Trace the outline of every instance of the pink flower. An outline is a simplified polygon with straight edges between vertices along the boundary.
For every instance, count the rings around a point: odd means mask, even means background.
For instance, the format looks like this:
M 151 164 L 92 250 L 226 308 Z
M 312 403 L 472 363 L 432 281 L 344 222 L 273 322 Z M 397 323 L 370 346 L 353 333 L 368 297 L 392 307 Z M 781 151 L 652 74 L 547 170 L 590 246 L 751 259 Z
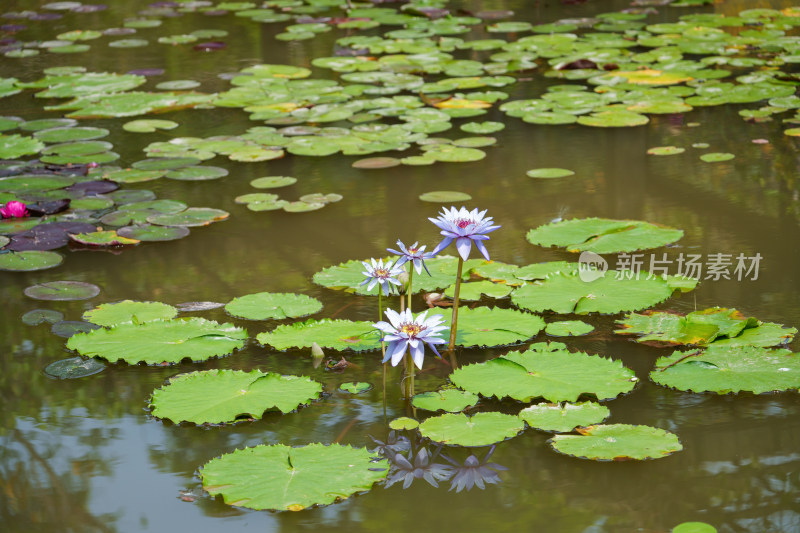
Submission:
M 4 207 L 0 208 L 0 215 L 3 218 L 20 218 L 28 216 L 28 212 L 24 203 L 19 201 L 9 201 Z

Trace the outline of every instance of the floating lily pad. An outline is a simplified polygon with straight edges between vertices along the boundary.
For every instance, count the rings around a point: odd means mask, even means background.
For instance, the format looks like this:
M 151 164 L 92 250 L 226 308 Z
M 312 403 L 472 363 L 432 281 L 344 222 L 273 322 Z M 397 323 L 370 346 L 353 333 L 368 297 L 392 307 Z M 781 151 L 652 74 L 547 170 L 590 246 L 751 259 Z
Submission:
M 303 447 L 292 447 L 284 445 L 265 445 L 237 450 L 212 460 L 201 469 L 203 488 L 213 495 L 221 494 L 225 502 L 231 505 L 255 509 L 288 510 L 298 511 L 316 505 L 327 505 L 356 493 L 370 490 L 374 483 L 385 478 L 387 471 L 383 463 L 375 463 L 367 449 L 338 445 L 311 444 Z
M 547 442 L 558 452 L 579 458 L 603 461 L 640 460 L 661 458 L 681 450 L 683 448 L 675 434 L 662 429 L 640 425 L 613 424 L 592 426 L 578 429 L 579 435 L 556 435 Z
M 690 313 L 685 316 L 669 312 L 647 312 L 643 314 L 630 313 L 616 323 L 622 327 L 614 333 L 638 335 L 637 342 L 661 345 L 682 345 L 705 346 L 713 343 L 726 346 L 736 345 L 741 346 L 748 345 L 766 347 L 785 344 L 791 341 L 797 332 L 796 328 L 785 328 L 778 324 L 762 322 L 752 317 L 747 318 L 734 309 L 718 308 L 711 308 Z
M 177 169 L 169 170 L 164 177 L 171 179 L 185 181 L 201 181 L 218 179 L 228 175 L 228 170 L 222 167 L 208 166 L 190 166 Z
M 518 416 L 532 427 L 540 430 L 561 433 L 568 433 L 580 426 L 588 426 L 601 423 L 610 415 L 610 411 L 606 406 L 593 402 L 583 402 L 579 403 L 572 403 L 556 404 L 542 403 L 534 405 L 522 410 Z
M 419 199 L 423 201 L 435 203 L 442 203 L 465 202 L 471 200 L 472 196 L 466 193 L 455 191 L 430 191 L 419 196 Z
M 527 176 L 534 178 L 559 178 L 564 177 L 571 176 L 575 174 L 575 172 L 567 169 L 557 168 L 541 168 L 537 169 L 533 169 L 526 172 Z
M 199 318 L 183 318 L 185 319 L 158 320 L 137 324 L 130 322 L 117 325 L 109 329 L 100 329 L 71 337 L 67 344 L 68 348 L 78 351 L 81 355 L 105 358 L 111 362 L 124 361 L 130 364 L 142 362 L 149 364 L 177 363 L 183 360 L 202 361 L 212 357 L 230 354 L 234 350 L 242 347 L 247 336 L 247 332 L 230 324 L 223 324 Z
M 90 376 L 98 373 L 104 370 L 106 365 L 92 358 L 85 359 L 81 357 L 74 357 L 54 362 L 45 367 L 44 372 L 51 377 L 62 379 L 76 379 Z
M 485 280 L 479 281 L 462 283 L 459 296 L 462 301 L 475 301 L 480 300 L 483 295 L 493 298 L 503 298 L 509 295 L 512 291 L 514 287 Z M 444 294 L 450 298 L 454 298 L 455 292 L 455 284 L 447 288 Z
M 735 155 L 730 153 L 718 153 L 709 153 L 701 155 L 700 159 L 705 162 L 721 162 L 730 160 L 735 158 Z
M 456 389 L 446 389 L 439 391 L 427 392 L 415 395 L 412 399 L 412 403 L 416 408 L 433 411 L 459 412 L 478 403 L 479 397 L 473 393 Z
M 719 394 L 737 393 L 745 391 L 757 394 L 768 392 L 796 389 L 800 388 L 800 356 L 785 349 L 772 349 L 750 346 L 717 346 L 713 344 L 706 349 L 683 352 L 676 351 L 669 356 L 662 357 L 657 360 L 655 369 L 650 373 L 651 380 L 661 385 L 680 390 L 696 392 L 713 392 Z
M 52 333 L 61 337 L 69 338 L 78 333 L 86 333 L 100 328 L 100 326 L 82 321 L 61 321 L 53 324 L 51 328 Z
M 312 211 L 320 209 L 325 206 L 325 203 L 319 202 L 312 202 L 297 201 L 293 202 L 290 202 L 282 206 L 282 209 L 287 212 L 295 213 Z
M 604 275 L 591 281 L 585 281 L 576 273 L 559 272 L 539 281 L 520 287 L 511 294 L 513 305 L 535 312 L 550 310 L 560 313 L 586 314 L 591 312 L 610 313 L 638 310 L 648 308 L 669 298 L 676 289 L 691 290 L 692 286 L 679 286 L 671 279 L 657 276 L 651 277 L 641 272 L 638 277 L 627 271 L 606 271 Z M 696 284 L 696 280 L 690 280 L 692 284 Z
M 186 312 L 203 311 L 220 308 L 224 306 L 224 303 L 219 302 L 205 301 L 200 301 L 196 302 L 187 302 L 176 304 L 175 307 L 181 312 Z
M 457 414 L 449 413 L 427 419 L 418 427 L 422 436 L 443 444 L 471 447 L 487 446 L 513 437 L 524 430 L 524 424 L 522 420 L 514 416 L 496 412 L 481 412 L 471 416 L 461 413 Z
M 216 424 L 231 423 L 243 417 L 259 420 L 265 411 L 275 408 L 285 414 L 319 397 L 322 388 L 320 384 L 306 377 L 284 376 L 270 372 L 215 369 L 181 374 L 170 379 L 167 385 L 154 391 L 151 399 L 152 415 L 158 418 L 170 420 L 175 423 L 188 422 L 196 424 Z
M 30 250 L 32 251 L 11 252 L 0 254 L 0 270 L 17 271 L 33 271 L 47 269 L 55 267 L 59 265 L 63 262 L 63 256 L 55 252 L 50 251 L 46 251 Z
M 340 384 L 339 388 L 340 391 L 349 393 L 353 394 L 357 394 L 365 392 L 371 389 L 372 385 L 366 382 L 348 382 Z
M 37 300 L 56 301 L 68 301 L 89 299 L 98 295 L 100 291 L 99 287 L 90 283 L 75 281 L 53 281 L 39 284 L 28 287 L 24 290 L 24 294 L 29 297 Z
M 400 417 L 389 422 L 390 429 L 398 431 L 403 430 L 413 430 L 419 427 L 419 422 L 413 418 L 405 417 Z
M 671 531 L 671 533 L 717 533 L 717 529 L 711 525 L 703 522 L 684 522 L 674 527 Z
M 536 343 L 524 352 L 512 352 L 483 363 L 462 366 L 451 374 L 451 381 L 457 386 L 465 390 L 488 397 L 493 396 L 500 398 L 508 396 L 520 401 L 528 402 L 535 398 L 542 397 L 551 402 L 576 402 L 581 395 L 592 395 L 599 401 L 612 399 L 633 389 L 637 380 L 632 370 L 623 366 L 621 362 L 580 352 L 572 353 L 566 350 L 566 346 L 559 343 Z
M 144 224 L 142 225 L 127 226 L 117 230 L 118 235 L 122 237 L 149 242 L 156 242 L 176 240 L 188 236 L 190 232 L 188 228 L 181 226 L 157 226 Z
M 39 130 L 34 132 L 33 137 L 43 142 L 50 143 L 61 143 L 77 141 L 92 140 L 104 137 L 109 134 L 109 130 L 104 128 L 90 127 L 58 127 L 49 129 Z
M 132 168 L 140 170 L 171 170 L 195 165 L 201 162 L 197 158 L 191 157 L 165 157 L 161 158 L 146 159 L 135 162 L 131 165 Z
M 179 124 L 173 121 L 168 120 L 150 119 L 141 119 L 139 120 L 130 121 L 122 125 L 122 128 L 126 131 L 140 133 L 151 133 L 160 130 L 170 130 L 179 126 Z
M 578 117 L 577 122 L 583 125 L 595 127 L 631 127 L 643 125 L 648 123 L 650 119 L 645 115 L 625 110 L 613 110 L 609 111 L 601 111 Z
M 334 320 L 327 319 L 319 320 L 310 319 L 306 321 L 280 326 L 268 332 L 257 334 L 258 343 L 271 346 L 278 350 L 285 350 L 289 348 L 310 348 L 315 341 L 321 348 L 358 351 L 373 350 L 380 347 L 379 332 L 373 327 L 373 323 L 364 321 Z
M 510 309 L 479 307 L 472 309 L 464 307 L 459 309 L 458 318 L 458 327 L 456 337 L 456 344 L 464 347 L 479 346 L 502 346 L 520 343 L 533 337 L 544 328 L 544 321 L 539 316 Z M 443 315 L 445 319 L 444 323 L 449 329 L 452 311 L 438 312 Z
M 256 320 L 295 318 L 313 314 L 322 309 L 322 304 L 317 299 L 301 294 L 260 292 L 235 298 L 225 306 L 225 310 L 234 317 Z
M 177 315 L 177 309 L 170 305 L 158 302 L 141 302 L 128 300 L 114 303 L 101 304 L 93 309 L 85 312 L 82 317 L 86 321 L 102 326 L 111 326 L 131 322 L 138 324 L 155 320 L 170 319 Z
M 64 317 L 63 313 L 54 310 L 44 309 L 35 309 L 24 314 L 21 318 L 22 322 L 29 326 L 38 325 L 45 322 L 53 324 L 62 321 Z
M 112 230 L 87 233 L 69 234 L 70 239 L 77 243 L 92 246 L 121 246 L 138 244 L 140 241 L 118 235 L 116 231 Z
M 352 168 L 365 169 L 376 169 L 389 168 L 401 165 L 400 159 L 390 157 L 374 157 L 357 160 L 351 164 Z
M 283 176 L 270 176 L 255 179 L 250 182 L 250 185 L 257 189 L 272 188 L 278 188 L 291 185 L 297 182 L 297 179 L 293 177 Z
M 178 226 L 195 227 L 208 225 L 214 222 L 224 220 L 229 217 L 229 213 L 220 209 L 206 208 L 198 208 L 192 207 L 178 213 L 170 214 L 158 214 L 147 217 L 147 222 L 155 225 L 168 226 Z
M 46 146 L 40 140 L 30 137 L 23 136 L 18 134 L 6 135 L 0 134 L 0 159 L 16 159 L 28 155 L 33 155 L 38 153 Z
M 594 330 L 594 327 L 585 322 L 577 320 L 571 320 L 567 321 L 553 322 L 547 324 L 545 331 L 546 335 L 557 336 L 578 336 L 585 335 Z
M 654 147 L 647 150 L 647 155 L 657 155 L 661 156 L 666 155 L 674 155 L 682 153 L 686 150 L 683 148 L 672 146 L 662 146 L 660 147 Z
M 472 122 L 466 123 L 460 126 L 461 130 L 469 133 L 480 134 L 488 134 L 503 130 L 506 125 L 500 122 L 486 121 L 484 122 Z
M 588 218 L 567 220 L 544 225 L 529 231 L 526 237 L 532 244 L 543 246 L 563 246 L 572 252 L 591 251 L 599 254 L 608 253 L 628 252 L 660 247 L 678 240 L 683 236 L 684 231 L 640 221 Z

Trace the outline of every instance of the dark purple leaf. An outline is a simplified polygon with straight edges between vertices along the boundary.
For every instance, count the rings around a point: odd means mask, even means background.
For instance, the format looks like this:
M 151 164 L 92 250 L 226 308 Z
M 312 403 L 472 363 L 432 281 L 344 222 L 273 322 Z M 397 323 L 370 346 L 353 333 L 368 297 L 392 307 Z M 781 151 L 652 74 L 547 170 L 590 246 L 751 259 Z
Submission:
M 27 204 L 26 206 L 31 216 L 41 216 L 59 213 L 64 211 L 69 208 L 70 202 L 70 198 L 65 198 L 61 199 L 37 202 L 32 204 Z
M 200 43 L 194 45 L 193 49 L 200 51 L 213 51 L 222 49 L 226 47 L 226 43 L 219 41 L 212 41 L 208 42 Z
M 68 233 L 88 233 L 98 231 L 94 225 L 86 223 L 64 222 L 54 222 L 41 224 L 29 230 L 15 234 L 11 236 L 11 241 L 7 246 L 8 249 L 15 251 L 40 250 L 52 250 L 67 245 L 70 241 Z
M 0 28 L 1 31 L 14 32 L 21 31 L 27 29 L 27 25 L 17 24 L 8 24 L 6 25 L 1 25 Z
M 130 74 L 145 76 L 157 76 L 165 74 L 165 69 L 159 68 L 145 68 L 143 69 L 136 69 L 128 71 L 127 73 Z
M 30 15 L 29 20 L 57 20 L 62 18 L 62 15 L 57 13 L 44 13 L 38 14 Z
M 113 191 L 119 188 L 119 184 L 115 182 L 107 180 L 99 180 L 95 181 L 90 181 L 77 183 L 66 188 L 65 190 L 78 192 L 81 191 L 87 196 L 103 194 Z

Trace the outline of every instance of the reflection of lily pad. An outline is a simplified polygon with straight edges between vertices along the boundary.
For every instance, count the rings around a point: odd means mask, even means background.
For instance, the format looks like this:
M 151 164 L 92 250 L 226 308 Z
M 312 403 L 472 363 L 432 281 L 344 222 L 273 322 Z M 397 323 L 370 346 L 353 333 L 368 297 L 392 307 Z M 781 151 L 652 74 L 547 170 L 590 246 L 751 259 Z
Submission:
M 438 391 L 427 392 L 415 395 L 412 400 L 414 407 L 425 410 L 434 411 L 459 412 L 475 404 L 479 401 L 479 397 L 472 393 L 451 388 Z
M 681 450 L 682 446 L 675 434 L 662 429 L 647 426 L 619 424 L 591 426 L 577 430 L 581 435 L 556 435 L 547 442 L 558 452 L 580 458 L 603 461 L 640 460 L 661 458 Z
M 321 320 L 310 319 L 306 321 L 280 326 L 270 331 L 258 334 L 257 339 L 261 344 L 269 345 L 278 350 L 285 350 L 289 348 L 310 347 L 316 342 L 321 348 L 327 348 L 337 350 L 346 350 L 361 351 L 378 349 L 380 345 L 379 335 L 372 322 L 362 321 L 336 320 L 325 319 Z
M 195 361 L 202 361 L 212 357 L 226 355 L 242 347 L 247 336 L 247 332 L 230 324 L 223 324 L 198 318 L 159 320 L 138 324 L 130 322 L 117 325 L 109 329 L 98 329 L 88 333 L 75 335 L 68 340 L 67 347 L 77 351 L 83 355 L 101 357 L 112 362 L 125 361 L 131 364 L 142 362 L 148 364 L 177 363 L 184 359 Z
M 170 379 L 167 385 L 154 391 L 151 401 L 153 416 L 175 422 L 191 422 L 197 424 L 211 424 L 230 423 L 242 417 L 259 419 L 266 410 L 276 408 L 283 413 L 288 413 L 318 397 L 322 389 L 321 385 L 307 377 L 285 376 L 270 372 L 215 369 L 181 374 Z
M 102 326 L 112 326 L 123 323 L 131 322 L 139 324 L 149 321 L 174 318 L 177 314 L 177 309 L 170 305 L 158 302 L 143 302 L 128 300 L 119 302 L 102 304 L 91 310 L 85 312 L 82 317 L 86 321 Z
M 233 316 L 253 320 L 282 319 L 306 316 L 317 312 L 322 308 L 322 304 L 314 298 L 301 294 L 260 292 L 235 298 L 225 306 L 225 310 Z
M 662 357 L 657 360 L 655 369 L 650 373 L 651 380 L 663 386 L 691 392 L 714 392 L 718 394 L 736 393 L 746 391 L 758 394 L 767 392 L 788 390 L 800 388 L 800 356 L 785 349 L 772 349 L 750 346 L 717 346 L 713 344 L 706 349 L 683 352 L 677 351 L 669 356 Z
M 633 389 L 637 380 L 632 370 L 623 366 L 621 362 L 579 352 L 573 353 L 567 351 L 565 345 L 558 343 L 536 343 L 524 352 L 512 352 L 483 363 L 462 366 L 451 374 L 451 381 L 458 387 L 487 397 L 494 396 L 501 398 L 508 396 L 527 403 L 535 398 L 542 397 L 552 402 L 570 401 L 575 403 L 581 395 L 591 395 L 600 401 L 614 398 Z
M 561 433 L 572 432 L 577 426 L 587 426 L 603 422 L 610 415 L 610 411 L 606 406 L 593 402 L 554 404 L 542 403 L 534 405 L 522 410 L 518 416 L 534 428 L 546 431 Z
M 524 430 L 524 422 L 517 417 L 497 412 L 482 412 L 471 416 L 464 414 L 448 413 L 426 419 L 419 427 L 422 436 L 443 444 L 471 447 L 486 446 L 508 439 L 515 436 Z
M 601 254 L 606 253 L 628 252 L 660 247 L 680 239 L 683 235 L 683 231 L 676 229 L 640 221 L 589 218 L 567 220 L 549 224 L 530 230 L 526 236 L 530 243 L 542 246 L 563 246 L 572 252 L 589 251 Z
M 50 282 L 46 282 L 28 287 L 24 290 L 24 294 L 31 298 L 39 300 L 50 300 L 61 301 L 82 300 L 92 298 L 100 293 L 100 288 L 95 285 L 89 283 L 76 281 L 54 281 Z
M 345 499 L 355 493 L 369 490 L 374 483 L 385 478 L 387 472 L 382 464 L 373 462 L 370 452 L 365 449 L 339 445 L 312 444 L 300 447 L 292 447 L 281 444 L 240 449 L 212 460 L 203 466 L 201 473 L 204 489 L 213 495 L 221 494 L 225 502 L 231 505 L 255 509 L 288 510 L 298 511 L 314 505 L 325 505 L 333 503 L 338 499 Z

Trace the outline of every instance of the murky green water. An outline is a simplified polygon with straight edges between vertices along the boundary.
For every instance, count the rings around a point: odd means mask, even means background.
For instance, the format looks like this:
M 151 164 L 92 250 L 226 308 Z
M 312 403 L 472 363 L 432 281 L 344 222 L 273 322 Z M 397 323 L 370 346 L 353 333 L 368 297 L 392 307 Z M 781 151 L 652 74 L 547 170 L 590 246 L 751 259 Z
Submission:
M 589 336 L 568 341 L 569 347 L 620 359 L 642 380 L 633 393 L 609 403 L 612 423 L 649 424 L 678 433 L 685 450 L 661 461 L 597 463 L 556 455 L 545 443 L 548 436 L 531 429 L 497 447 L 492 460 L 507 467 L 500 485 L 458 494 L 417 481 L 409 489 L 377 487 L 371 492 L 325 508 L 278 514 L 235 509 L 204 495 L 195 472 L 207 460 L 238 448 L 265 443 L 343 442 L 362 447 L 387 434 L 387 420 L 407 414 L 399 390 L 400 369 L 392 369 L 387 411 L 384 417 L 380 388 L 381 366 L 375 354 L 346 356 L 356 365 L 339 374 L 314 367 L 306 351 L 273 352 L 250 341 L 244 350 L 222 360 L 160 368 L 114 364 L 98 375 L 79 380 L 52 381 L 41 371 L 49 363 L 70 356 L 63 339 L 50 333 L 47 325 L 25 326 L 20 315 L 39 306 L 57 309 L 73 320 L 98 303 L 130 299 L 168 302 L 219 301 L 258 291 L 295 291 L 322 299 L 326 316 L 374 321 L 375 300 L 323 289 L 310 281 L 319 269 L 345 260 L 379 256 L 398 239 L 435 244 L 438 233 L 426 218 L 437 214 L 437 205 L 417 201 L 418 194 L 432 190 L 464 190 L 503 227 L 492 235 L 489 248 L 494 259 L 520 264 L 576 257 L 527 244 L 525 232 L 558 216 L 638 219 L 683 228 L 687 235 L 667 254 L 762 254 L 758 280 L 705 280 L 697 290 L 657 307 L 684 312 L 716 305 L 735 308 L 762 320 L 800 326 L 800 209 L 797 142 L 783 135 L 779 121 L 751 125 L 736 115 L 741 106 L 696 109 L 681 118 L 659 116 L 643 127 L 606 130 L 576 126 L 533 126 L 493 110 L 484 118 L 508 124 L 483 162 L 365 171 L 350 168 L 354 157 L 295 157 L 261 163 L 208 162 L 229 168 L 230 176 L 211 182 L 154 181 L 140 185 L 163 197 L 230 211 L 230 220 L 194 230 L 186 240 L 142 245 L 120 253 L 67 251 L 65 263 L 56 269 L 24 274 L 0 273 L 0 490 L 0 529 L 11 532 L 112 531 L 410 531 L 664 532 L 682 521 L 703 520 L 726 532 L 800 532 L 800 402 L 796 393 L 724 396 L 681 393 L 651 384 L 646 376 L 661 351 L 611 334 L 614 317 L 582 317 L 597 327 Z M 5 58 L 0 61 L 3 75 L 36 80 L 46 66 L 79 63 L 94 71 L 166 67 L 167 75 L 153 79 L 145 88 L 167 79 L 196 79 L 208 93 L 228 87 L 217 75 L 260 62 L 307 65 L 312 58 L 330 54 L 336 31 L 307 42 L 283 43 L 273 39 L 280 25 L 246 24 L 232 17 L 189 16 L 166 20 L 170 34 L 205 27 L 230 29 L 226 50 L 209 53 L 154 45 L 129 53 L 92 53 L 61 57 L 45 54 L 24 63 Z M 148 416 L 147 401 L 152 390 L 177 373 L 208 368 L 258 369 L 306 375 L 323 383 L 328 396 L 296 413 L 229 427 L 199 428 L 165 424 Z M 240 110 L 179 111 L 162 116 L 182 124 L 176 131 L 138 136 L 121 131 L 121 120 L 86 120 L 85 124 L 107 127 L 123 165 L 141 159 L 146 143 L 175 136 L 238 134 L 253 125 Z M 336 192 L 345 198 L 313 213 L 250 212 L 232 199 L 251 190 L 249 180 L 266 174 L 298 177 L 291 193 Z M 515 9 L 516 19 L 543 22 L 622 9 L 626 2 L 595 2 L 563 6 L 555 2 L 465 2 L 468 9 Z M 119 1 L 107 11 L 32 25 L 25 39 L 46 39 L 75 27 L 103 29 L 136 12 L 136 3 Z M 37 302 L 22 295 L 25 286 L 61 279 L 89 281 L 103 288 L 91 302 Z M 700 141 L 737 157 L 727 163 L 703 164 L 690 147 L 682 156 L 648 157 L 647 148 L 672 144 L 688 147 Z M 48 115 L 29 92 L 1 100 L 3 112 L 30 119 Z M 434 390 L 447 381 L 448 367 L 429 358 L 416 390 Z M 524 173 L 537 167 L 570 167 L 577 176 L 558 180 L 533 180 Z M 511 99 L 537 94 L 549 83 L 534 73 L 532 82 L 515 86 Z M 364 395 L 337 394 L 339 383 L 360 380 L 379 385 Z M 462 350 L 460 363 L 482 361 L 508 350 Z M 777 2 L 722 2 L 715 9 L 728 13 L 752 6 L 789 5 Z M 252 339 L 275 323 L 233 321 L 248 329 Z M 35 9 L 40 2 L 5 1 L 2 10 Z M 221 309 L 199 315 L 221 321 L 231 321 Z M 661 8 L 660 21 L 688 12 Z M 194 502 L 182 501 L 182 490 L 197 496 Z

